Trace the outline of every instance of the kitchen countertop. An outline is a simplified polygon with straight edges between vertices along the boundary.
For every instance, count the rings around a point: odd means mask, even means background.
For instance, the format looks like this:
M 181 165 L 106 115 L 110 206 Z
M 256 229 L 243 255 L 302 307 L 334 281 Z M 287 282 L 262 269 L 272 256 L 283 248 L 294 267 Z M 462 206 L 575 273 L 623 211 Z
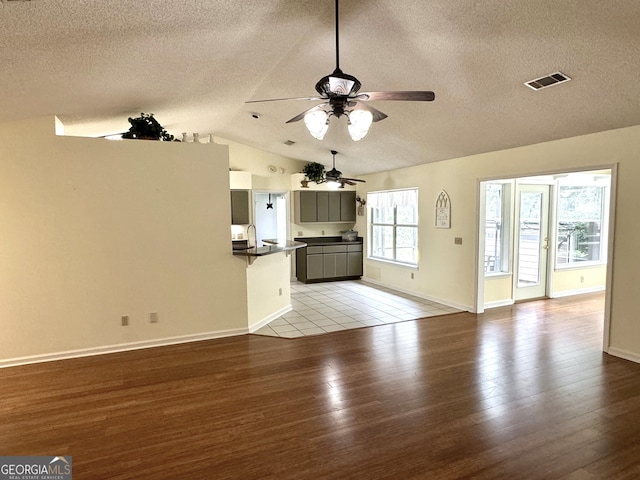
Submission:
M 271 239 L 263 239 L 262 242 L 270 244 L 262 247 L 253 247 L 246 249 L 232 251 L 234 256 L 257 257 L 269 255 L 281 252 L 288 252 L 308 245 L 304 242 L 291 240 Z
M 325 236 L 323 237 L 297 237 L 293 239 L 296 241 L 303 242 L 309 246 L 321 246 L 341 244 L 363 244 L 363 237 L 357 237 L 357 239 L 353 241 L 343 241 L 341 236 Z

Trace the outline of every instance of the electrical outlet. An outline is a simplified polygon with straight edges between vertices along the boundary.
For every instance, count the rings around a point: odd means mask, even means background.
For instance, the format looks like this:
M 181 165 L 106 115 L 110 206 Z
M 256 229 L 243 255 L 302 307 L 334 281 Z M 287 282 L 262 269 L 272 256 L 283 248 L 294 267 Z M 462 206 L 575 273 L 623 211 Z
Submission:
M 455 237 L 454 240 L 454 244 L 458 245 L 462 245 L 463 241 L 462 243 L 462 237 Z
M 281 288 L 279 288 L 279 296 L 282 296 L 283 292 L 283 289 Z
M 302 236 L 303 235 L 303 231 L 298 231 L 298 236 Z
M 414 272 L 411 272 L 411 278 L 412 280 L 416 277 L 414 277 Z
M 121 325 L 124 326 L 128 326 L 129 324 L 129 316 L 122 316 L 121 319 Z
M 584 283 L 584 281 L 585 277 L 583 276 L 581 276 L 580 279 L 580 283 Z
M 158 323 L 159 319 L 158 314 L 157 312 L 153 312 L 149 314 L 149 323 Z
M 321 235 L 325 236 L 323 235 L 325 235 L 325 230 L 321 230 Z

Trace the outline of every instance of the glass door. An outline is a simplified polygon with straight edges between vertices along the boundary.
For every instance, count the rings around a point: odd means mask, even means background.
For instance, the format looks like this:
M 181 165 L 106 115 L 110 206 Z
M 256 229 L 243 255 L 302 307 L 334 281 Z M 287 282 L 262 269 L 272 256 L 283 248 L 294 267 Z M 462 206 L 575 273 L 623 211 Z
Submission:
M 548 232 L 549 185 L 527 185 L 519 184 L 516 189 L 516 238 L 514 252 L 515 257 L 514 286 L 514 300 L 520 300 L 544 297 L 547 293 L 547 268 L 549 241 Z

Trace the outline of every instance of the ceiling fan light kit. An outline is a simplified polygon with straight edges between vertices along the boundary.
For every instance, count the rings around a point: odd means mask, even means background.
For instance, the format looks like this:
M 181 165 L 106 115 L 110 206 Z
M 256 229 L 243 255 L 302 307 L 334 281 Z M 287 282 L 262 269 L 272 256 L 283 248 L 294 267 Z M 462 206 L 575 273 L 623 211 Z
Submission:
M 329 125 L 329 114 L 321 109 L 307 112 L 304 116 L 304 123 L 311 135 L 318 140 L 322 140 L 327 132 Z
M 348 131 L 352 140 L 358 141 L 366 136 L 373 121 L 373 115 L 368 110 L 353 110 L 348 116 Z
M 331 115 L 337 117 L 346 116 L 349 135 L 353 141 L 358 141 L 366 136 L 372 123 L 385 119 L 387 115 L 363 102 L 379 100 L 390 101 L 433 101 L 435 97 L 434 93 L 430 91 L 360 92 L 361 82 L 353 76 L 342 72 L 339 65 L 339 0 L 335 0 L 336 56 L 336 67 L 333 73 L 322 78 L 316 83 L 315 88 L 320 96 L 312 97 L 282 98 L 267 100 L 256 100 L 245 102 L 250 103 L 289 100 L 311 100 L 316 101 L 323 100 L 325 102 L 297 115 L 285 123 L 292 123 L 304 119 L 305 125 L 311 135 L 318 140 L 322 140 L 327 132 Z

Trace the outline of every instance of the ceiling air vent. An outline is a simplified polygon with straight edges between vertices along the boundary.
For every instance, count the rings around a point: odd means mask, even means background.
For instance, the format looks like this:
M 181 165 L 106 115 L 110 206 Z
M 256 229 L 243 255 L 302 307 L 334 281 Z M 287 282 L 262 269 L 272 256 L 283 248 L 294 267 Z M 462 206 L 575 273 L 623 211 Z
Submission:
M 542 77 L 526 82 L 525 81 L 525 85 L 534 90 L 538 90 L 561 83 L 571 80 L 571 78 L 564 74 L 560 72 L 555 72 L 555 73 Z

